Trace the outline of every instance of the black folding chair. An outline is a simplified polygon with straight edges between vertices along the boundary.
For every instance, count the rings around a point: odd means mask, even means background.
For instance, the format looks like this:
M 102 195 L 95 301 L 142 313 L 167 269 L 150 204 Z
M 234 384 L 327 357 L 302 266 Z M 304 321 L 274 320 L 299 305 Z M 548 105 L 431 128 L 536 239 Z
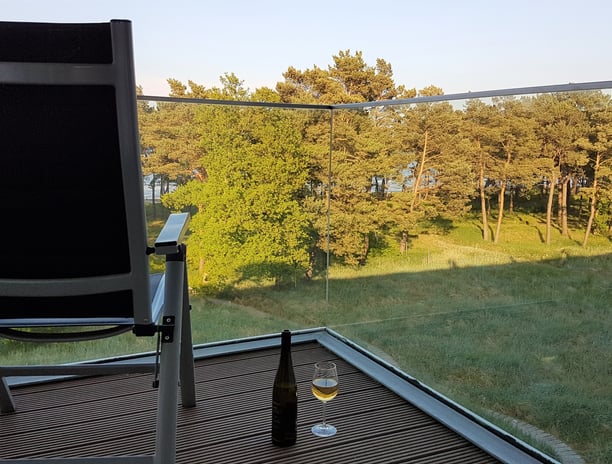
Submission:
M 0 22 L 0 169 L 3 174 L 0 237 L 2 259 L 0 267 L 0 336 L 29 341 L 79 341 L 131 331 L 142 337 L 161 333 L 156 449 L 154 456 L 95 458 L 96 463 L 109 461 L 171 463 L 175 461 L 178 384 L 180 377 L 183 406 L 195 406 L 191 336 L 183 238 L 187 228 L 188 214 L 172 214 L 152 248 L 147 243 L 138 130 L 131 30 L 130 21 L 116 20 L 100 24 L 61 24 Z M 0 412 L 13 413 L 15 406 L 6 377 L 65 374 L 80 375 L 151 371 L 153 364 L 112 364 L 0 367 Z M 149 255 L 153 253 L 166 256 L 166 270 L 162 277 L 149 275 Z M 65 462 L 61 458 L 44 461 Z

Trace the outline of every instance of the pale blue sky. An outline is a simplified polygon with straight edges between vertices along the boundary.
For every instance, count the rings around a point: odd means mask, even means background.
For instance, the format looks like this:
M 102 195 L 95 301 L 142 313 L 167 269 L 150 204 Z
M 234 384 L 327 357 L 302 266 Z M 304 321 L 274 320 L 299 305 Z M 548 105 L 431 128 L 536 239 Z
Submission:
M 339 50 L 362 51 L 367 64 L 374 65 L 376 58 L 383 58 L 393 66 L 395 83 L 419 89 L 432 84 L 441 87 L 447 93 L 540 85 L 612 80 L 612 0 L 520 0 L 503 2 L 494 0 L 370 0 L 316 0 L 297 2 L 273 0 L 230 0 L 224 1 L 186 0 L 0 0 L 0 20 L 79 22 L 130 19 L 133 23 L 137 81 L 148 95 L 168 95 L 167 79 L 192 80 L 207 87 L 219 86 L 219 75 L 233 71 L 251 90 L 263 86 L 274 87 L 290 65 L 302 70 L 315 66 L 326 68 Z

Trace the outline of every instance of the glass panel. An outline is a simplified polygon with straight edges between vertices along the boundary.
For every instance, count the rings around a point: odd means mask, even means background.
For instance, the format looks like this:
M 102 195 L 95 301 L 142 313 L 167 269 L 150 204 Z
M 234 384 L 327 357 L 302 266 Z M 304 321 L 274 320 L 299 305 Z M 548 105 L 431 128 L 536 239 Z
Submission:
M 286 306 L 283 295 L 308 293 L 310 300 L 325 300 L 326 245 L 327 227 L 327 189 L 329 160 L 330 111 L 209 104 L 192 104 L 172 102 L 140 103 L 140 126 L 143 150 L 144 188 L 150 214 L 150 231 L 154 234 L 170 210 L 189 211 L 192 216 L 188 246 L 189 280 L 192 291 L 193 340 L 197 343 L 238 338 L 312 326 L 312 319 L 300 317 Z M 155 269 L 163 269 L 162 262 L 155 264 Z
M 352 339 L 419 380 L 550 453 L 555 451 L 527 435 L 520 424 L 528 423 L 567 442 L 591 462 L 605 462 L 610 419 L 609 367 L 610 363 L 612 244 L 611 98 L 608 90 L 371 107 L 362 109 L 306 109 L 199 102 L 138 102 L 151 242 L 171 209 L 189 211 L 192 217 L 188 248 L 194 344 L 325 325 Z M 149 343 L 132 337 L 119 347 L 110 342 L 98 351 L 80 351 L 64 357 L 96 357 L 151 350 Z M 162 270 L 163 263 L 155 262 L 152 270 Z
M 211 105 L 189 107 L 196 131 L 170 118 L 159 127 L 175 127 L 160 138 L 160 145 L 190 147 L 198 163 L 164 202 L 171 207 L 189 207 L 194 214 L 189 245 L 195 343 L 325 325 L 352 339 L 423 382 L 549 453 L 555 451 L 531 436 L 519 425 L 526 422 L 565 440 L 589 456 L 605 440 L 607 418 L 600 413 L 610 409 L 606 375 L 609 363 L 611 244 L 612 205 L 609 130 L 612 119 L 609 92 L 594 91 L 373 107 L 361 109 L 308 110 Z M 147 116 L 140 122 L 147 141 Z M 185 111 L 186 105 L 171 107 L 173 112 Z
M 378 108 L 363 113 L 344 111 L 334 117 L 334 152 L 331 227 L 334 253 L 330 273 L 330 302 L 325 323 L 445 395 L 540 448 L 554 453 L 545 440 L 534 440 L 525 424 L 530 424 L 570 444 L 590 462 L 598 462 L 610 420 L 611 403 L 609 386 L 612 258 L 612 172 L 604 164 L 612 167 L 612 105 L 608 92 L 581 92 Z M 356 141 L 349 139 L 344 123 L 361 128 Z M 348 252 L 342 258 L 337 251 L 342 244 Z

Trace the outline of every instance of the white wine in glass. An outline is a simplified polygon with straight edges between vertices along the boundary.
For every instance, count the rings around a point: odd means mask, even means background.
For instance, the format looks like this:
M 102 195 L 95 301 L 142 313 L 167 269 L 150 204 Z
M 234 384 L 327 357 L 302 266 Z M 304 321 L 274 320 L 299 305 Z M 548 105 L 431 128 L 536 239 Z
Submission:
M 313 434 L 317 436 L 324 437 L 333 436 L 337 430 L 334 426 L 326 422 L 326 406 L 327 402 L 335 398 L 338 392 L 338 380 L 337 369 L 335 363 L 326 361 L 322 361 L 315 364 L 311 390 L 314 396 L 323 403 L 323 418 L 322 422 L 315 425 L 311 429 Z

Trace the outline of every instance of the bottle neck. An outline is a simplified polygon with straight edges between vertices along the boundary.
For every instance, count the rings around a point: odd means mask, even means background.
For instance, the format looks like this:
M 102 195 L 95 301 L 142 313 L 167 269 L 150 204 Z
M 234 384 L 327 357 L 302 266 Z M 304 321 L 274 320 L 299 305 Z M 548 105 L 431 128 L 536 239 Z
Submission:
M 288 330 L 284 330 L 281 335 L 281 353 L 283 353 L 290 352 L 291 348 L 291 334 Z
M 283 375 L 293 376 L 293 370 L 291 354 L 291 334 L 288 330 L 284 330 L 281 336 L 281 353 L 279 363 L 279 367 L 282 368 Z

